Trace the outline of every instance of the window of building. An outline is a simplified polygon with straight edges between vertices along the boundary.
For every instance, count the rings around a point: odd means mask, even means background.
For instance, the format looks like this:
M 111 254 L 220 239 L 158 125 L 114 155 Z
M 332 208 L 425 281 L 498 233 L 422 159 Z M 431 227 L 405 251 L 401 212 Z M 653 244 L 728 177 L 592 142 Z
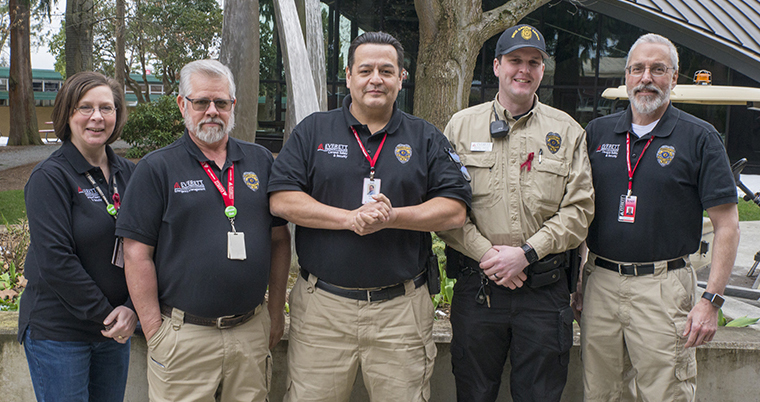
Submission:
M 45 81 L 44 84 L 44 92 L 58 92 L 61 84 L 60 81 Z

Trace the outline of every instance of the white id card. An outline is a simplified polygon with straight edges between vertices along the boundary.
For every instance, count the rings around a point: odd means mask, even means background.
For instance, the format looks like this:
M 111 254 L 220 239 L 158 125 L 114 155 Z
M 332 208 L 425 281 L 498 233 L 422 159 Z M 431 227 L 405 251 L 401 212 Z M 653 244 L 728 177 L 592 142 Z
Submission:
M 235 260 L 246 260 L 246 252 L 244 236 L 244 232 L 228 232 L 228 259 Z
M 112 256 L 112 261 L 111 259 L 112 264 L 120 268 L 124 269 L 124 259 L 123 242 L 123 238 L 117 237 L 115 241 L 114 250 Z
M 375 200 L 371 197 L 380 193 L 381 183 L 381 179 L 373 179 L 365 178 L 363 183 L 362 198 L 362 204 L 365 204 L 369 202 L 375 202 Z
M 637 197 L 635 196 L 621 195 L 620 200 L 618 219 L 619 222 L 630 223 L 634 223 L 636 213 Z

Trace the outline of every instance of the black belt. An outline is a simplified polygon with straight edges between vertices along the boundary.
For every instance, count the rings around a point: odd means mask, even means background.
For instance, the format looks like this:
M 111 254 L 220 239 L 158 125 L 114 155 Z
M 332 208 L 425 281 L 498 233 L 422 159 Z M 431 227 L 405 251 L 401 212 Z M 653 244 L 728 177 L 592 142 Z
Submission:
M 560 253 L 558 254 L 550 254 L 528 266 L 525 270 L 526 274 L 533 272 L 538 273 L 543 273 L 564 266 L 566 261 L 565 253 Z M 460 261 L 463 268 L 468 268 L 461 271 L 465 274 L 480 273 L 482 270 L 479 262 L 462 254 L 460 255 L 464 258 Z
M 654 273 L 655 265 L 654 263 L 644 263 L 640 264 L 636 263 L 630 264 L 618 264 L 600 257 L 596 257 L 594 264 L 597 266 L 613 271 L 625 276 L 638 276 L 652 274 Z M 686 266 L 686 262 L 683 257 L 666 262 L 668 271 L 682 268 Z
M 197 316 L 184 312 L 184 322 L 186 323 L 198 325 L 215 327 L 221 329 L 233 328 L 250 320 L 256 314 L 257 308 L 240 315 L 232 315 L 213 318 L 209 318 Z M 173 308 L 167 305 L 161 304 L 160 309 L 162 314 L 171 317 Z
M 360 289 L 354 288 L 346 288 L 331 284 L 317 278 L 316 287 L 332 294 L 343 297 L 355 300 L 361 300 L 373 302 L 388 300 L 404 295 L 406 292 L 404 283 L 401 283 L 381 288 Z M 426 283 L 427 278 L 424 271 L 412 280 L 416 289 Z M 308 282 L 309 272 L 301 267 L 301 276 Z

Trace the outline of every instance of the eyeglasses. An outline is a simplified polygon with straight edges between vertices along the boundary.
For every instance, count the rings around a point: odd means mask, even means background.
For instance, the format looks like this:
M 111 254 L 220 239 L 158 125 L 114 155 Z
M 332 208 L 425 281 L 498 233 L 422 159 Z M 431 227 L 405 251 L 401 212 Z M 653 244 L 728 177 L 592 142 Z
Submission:
M 84 116 L 92 116 L 96 109 L 99 111 L 102 116 L 108 116 L 114 114 L 116 111 L 115 107 L 107 106 L 97 108 L 90 106 L 82 106 L 74 109 Z
M 198 99 L 192 99 L 188 97 L 184 97 L 192 103 L 193 110 L 201 112 L 205 112 L 209 107 L 212 102 L 212 100 L 204 98 Z M 229 111 L 235 102 L 235 99 L 214 99 L 213 102 L 217 110 L 224 111 Z
M 629 74 L 633 76 L 641 76 L 648 69 L 651 75 L 655 77 L 660 77 L 665 75 L 671 69 L 676 69 L 673 67 L 669 67 L 663 64 L 655 64 L 650 66 L 638 65 L 633 65 L 626 68 Z

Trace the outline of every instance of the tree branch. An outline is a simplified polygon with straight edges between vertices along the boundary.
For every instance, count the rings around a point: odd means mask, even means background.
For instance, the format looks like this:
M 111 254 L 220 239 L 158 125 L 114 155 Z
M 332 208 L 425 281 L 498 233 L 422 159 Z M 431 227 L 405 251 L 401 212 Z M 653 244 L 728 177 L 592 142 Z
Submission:
M 545 4 L 550 0 L 511 0 L 500 6 L 487 12 L 483 12 L 483 17 L 476 31 L 481 42 L 484 42 L 491 37 L 518 23 L 521 18 Z

